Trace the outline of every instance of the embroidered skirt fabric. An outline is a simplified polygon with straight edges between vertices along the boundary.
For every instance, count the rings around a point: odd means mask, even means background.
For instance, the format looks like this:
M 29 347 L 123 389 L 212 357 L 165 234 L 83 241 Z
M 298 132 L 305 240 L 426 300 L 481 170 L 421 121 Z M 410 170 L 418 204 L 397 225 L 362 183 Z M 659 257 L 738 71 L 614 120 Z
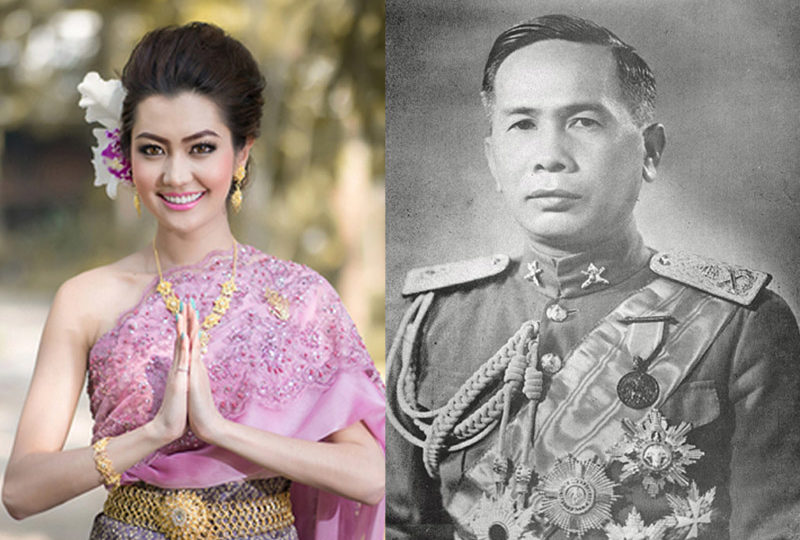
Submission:
M 228 507 L 234 507 L 239 503 L 247 503 L 271 495 L 276 495 L 286 492 L 289 486 L 289 481 L 283 478 L 273 478 L 265 480 L 257 480 L 245 482 L 234 482 L 202 489 L 180 490 L 161 489 L 141 483 L 137 485 L 149 490 L 161 492 L 166 497 L 179 492 L 190 492 L 192 497 L 197 496 L 206 504 L 224 505 Z M 104 512 L 96 516 L 90 535 L 89 540 L 116 540 L 120 539 L 143 540 L 167 540 L 171 538 L 183 538 L 179 535 L 172 535 L 139 525 L 130 524 L 111 517 Z M 292 524 L 267 532 L 260 532 L 252 529 L 244 535 L 231 536 L 220 532 L 225 530 L 225 524 L 212 524 L 211 531 L 196 538 L 252 540 L 298 540 L 296 529 Z M 239 523 L 237 530 L 248 529 L 246 525 L 242 528 L 242 523 L 256 523 L 258 519 L 249 519 L 231 514 L 231 520 Z

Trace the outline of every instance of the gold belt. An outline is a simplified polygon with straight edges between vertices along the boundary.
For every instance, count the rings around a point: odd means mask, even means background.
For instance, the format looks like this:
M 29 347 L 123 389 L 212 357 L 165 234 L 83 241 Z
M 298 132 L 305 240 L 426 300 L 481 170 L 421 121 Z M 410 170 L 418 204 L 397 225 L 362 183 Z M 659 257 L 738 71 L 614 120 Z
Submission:
M 205 501 L 197 490 L 185 489 L 167 490 L 145 485 L 134 484 L 118 487 L 110 492 L 105 502 L 103 511 L 105 515 L 118 521 L 162 533 L 170 540 L 189 540 L 239 538 L 274 532 L 290 526 L 295 522 L 288 491 L 272 494 L 266 494 L 252 498 L 223 501 Z

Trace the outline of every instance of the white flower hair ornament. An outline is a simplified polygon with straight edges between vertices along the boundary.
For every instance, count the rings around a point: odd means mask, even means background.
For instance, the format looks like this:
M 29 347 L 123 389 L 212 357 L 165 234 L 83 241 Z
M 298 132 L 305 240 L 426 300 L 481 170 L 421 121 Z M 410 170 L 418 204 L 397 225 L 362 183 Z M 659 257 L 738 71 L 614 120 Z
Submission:
M 121 116 L 123 103 L 126 93 L 119 79 L 105 81 L 95 72 L 88 72 L 77 88 L 81 95 L 79 106 L 86 109 L 85 119 L 89 123 L 99 123 L 105 128 L 96 128 L 92 130 L 98 144 L 93 149 L 93 163 L 95 171 L 95 186 L 106 186 L 106 193 L 112 199 L 116 199 L 118 186 L 121 182 L 133 187 L 131 164 L 123 154 L 120 139 Z

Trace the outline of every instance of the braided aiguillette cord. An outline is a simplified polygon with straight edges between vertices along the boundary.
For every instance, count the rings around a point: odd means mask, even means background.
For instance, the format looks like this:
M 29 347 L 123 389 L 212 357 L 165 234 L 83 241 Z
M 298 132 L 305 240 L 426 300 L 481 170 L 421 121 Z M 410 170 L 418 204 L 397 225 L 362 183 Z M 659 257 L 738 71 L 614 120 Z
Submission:
M 532 468 L 527 465 L 530 461 L 530 453 L 533 446 L 533 441 L 535 433 L 536 414 L 542 398 L 543 386 L 543 376 L 537 365 L 538 349 L 538 342 L 532 342 L 527 357 L 532 361 L 526 369 L 525 380 L 527 384 L 523 390 L 526 396 L 531 402 L 524 421 L 522 439 L 524 441 L 522 457 L 515 471 L 514 480 L 515 484 L 514 489 L 515 495 L 521 504 L 525 506 L 533 474 Z
M 432 478 L 437 475 L 439 462 L 446 446 L 445 441 L 455 430 L 457 421 L 469 407 L 473 405 L 477 396 L 496 380 L 498 375 L 506 371 L 519 347 L 535 336 L 538 331 L 538 322 L 526 321 L 499 351 L 479 368 L 462 386 L 448 402 L 433 422 L 423 450 L 423 460 L 428 473 Z M 474 443 L 485 435 L 485 430 L 494 426 L 502 413 L 504 392 L 499 390 L 492 398 L 471 415 L 463 424 L 479 418 L 481 422 L 475 426 L 469 426 L 469 430 L 484 429 L 479 435 L 459 445 L 465 447 Z M 454 452 L 456 447 L 451 447 L 447 449 Z
M 512 400 L 515 393 L 518 392 L 523 383 L 527 359 L 525 352 L 530 334 L 517 342 L 511 361 L 505 371 L 503 393 L 503 409 L 500 421 L 500 427 L 497 439 L 495 463 L 493 467 L 496 475 L 496 495 L 501 496 L 507 478 L 508 466 L 508 461 L 505 450 L 505 440 Z
M 423 461 L 430 476 L 435 477 L 438 472 L 438 465 L 446 446 L 445 441 L 455 430 L 456 424 L 466 410 L 474 404 L 477 396 L 497 380 L 498 375 L 504 372 L 510 361 L 517 342 L 527 336 L 529 323 L 524 323 L 520 329 L 510 338 L 504 346 L 475 372 L 468 379 L 448 402 L 433 422 L 423 450 Z M 498 391 L 463 423 L 470 424 L 467 430 L 480 429 L 494 425 L 502 410 L 502 392 Z M 471 445 L 477 441 L 468 440 Z
M 451 435 L 462 441 L 447 448 L 451 452 L 467 448 L 484 438 L 496 427 L 497 417 L 505 410 L 504 418 L 508 419 L 512 393 L 521 385 L 519 380 L 508 380 L 492 398 L 462 421 L 458 422 L 464 412 L 472 405 L 479 394 L 493 382 L 500 373 L 505 372 L 515 357 L 525 357 L 522 353 L 530 340 L 535 340 L 538 333 L 538 324 L 532 321 L 525 322 L 503 348 L 479 368 L 444 407 L 431 411 L 419 410 L 408 401 L 416 402 L 416 379 L 413 366 L 413 354 L 425 316 L 433 301 L 433 293 L 427 293 L 416 298 L 404 315 L 387 357 L 387 365 L 390 372 L 400 350 L 401 366 L 395 389 L 390 388 L 387 403 L 387 418 L 400 435 L 412 444 L 423 448 L 424 460 L 429 473 L 434 477 L 447 438 Z M 402 412 L 408 416 L 425 436 L 424 440 L 408 431 L 399 420 L 394 405 L 395 398 Z M 434 417 L 430 427 L 422 419 Z M 517 365 L 515 371 L 524 370 L 524 366 Z
M 435 295 L 431 292 L 422 296 L 412 322 L 406 327 L 402 337 L 401 370 L 398 379 L 398 402 L 403 412 L 413 420 L 418 427 L 424 432 L 429 426 L 417 420 L 425 418 L 434 418 L 441 409 L 429 411 L 420 410 L 410 403 L 417 404 L 416 391 L 416 372 L 414 368 L 413 357 L 414 350 L 417 345 L 417 339 L 419 335 L 419 330 L 430 307 Z
M 441 413 L 443 407 L 432 411 L 422 411 L 415 409 L 409 404 L 406 396 L 411 395 L 413 400 L 416 401 L 412 387 L 415 385 L 412 363 L 412 355 L 418 335 L 419 328 L 433 299 L 433 292 L 417 297 L 405 313 L 399 326 L 400 329 L 394 339 L 387 356 L 387 370 L 391 373 L 393 364 L 397 360 L 398 352 L 402 347 L 401 367 L 395 387 L 389 385 L 387 396 L 387 418 L 394 428 L 405 440 L 418 447 L 424 448 L 429 437 L 430 425 L 423 422 L 420 418 L 431 417 Z M 494 427 L 490 419 L 486 419 L 485 411 L 479 410 L 456 428 L 460 434 L 459 438 L 469 438 L 454 446 L 450 447 L 450 451 L 458 451 L 477 443 L 488 435 Z M 394 400 L 426 437 L 423 439 L 411 433 L 399 420 Z M 494 360 L 493 357 L 484 367 Z
M 397 400 L 401 408 L 405 412 L 404 405 L 409 406 L 400 398 L 404 390 L 403 380 L 407 367 L 401 359 L 401 369 L 394 389 L 391 384 L 387 386 L 387 408 L 386 412 L 388 420 L 399 434 L 408 442 L 420 448 L 424 447 L 425 441 L 409 432 L 399 420 L 394 405 L 394 400 Z M 398 355 L 398 351 L 406 340 L 407 327 L 411 318 L 419 314 L 420 307 L 425 300 L 428 307 L 433 298 L 433 292 L 417 297 L 406 311 L 399 325 L 399 330 L 393 341 L 387 356 L 387 372 L 391 372 Z

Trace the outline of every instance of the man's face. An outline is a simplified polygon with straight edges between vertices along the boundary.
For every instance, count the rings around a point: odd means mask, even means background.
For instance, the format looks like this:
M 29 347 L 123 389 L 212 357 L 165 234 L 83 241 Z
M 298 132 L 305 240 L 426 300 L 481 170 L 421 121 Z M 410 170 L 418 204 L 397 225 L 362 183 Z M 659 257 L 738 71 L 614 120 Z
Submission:
M 629 225 L 640 188 L 645 151 L 642 130 L 636 126 L 623 101 L 612 52 L 605 47 L 558 40 L 548 40 L 527 46 L 514 52 L 501 64 L 495 78 L 495 97 L 491 120 L 492 133 L 485 141 L 486 154 L 492 173 L 513 215 L 536 245 L 557 249 L 584 248 L 615 235 Z

